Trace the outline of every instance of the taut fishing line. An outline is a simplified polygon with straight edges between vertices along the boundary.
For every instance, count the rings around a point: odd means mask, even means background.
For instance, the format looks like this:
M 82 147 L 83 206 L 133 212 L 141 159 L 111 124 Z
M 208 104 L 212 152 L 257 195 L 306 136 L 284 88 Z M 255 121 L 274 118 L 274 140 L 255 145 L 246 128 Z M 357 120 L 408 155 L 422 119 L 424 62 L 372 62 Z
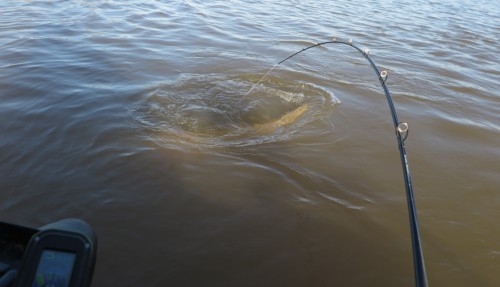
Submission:
M 321 42 L 307 47 L 285 58 L 273 66 L 258 82 L 254 84 L 246 94 L 242 96 L 235 106 L 239 104 L 242 100 L 252 92 L 256 86 L 262 82 L 275 68 L 284 62 L 305 51 L 315 47 L 332 44 L 341 44 L 351 46 L 359 52 L 366 58 L 377 75 L 386 97 L 389 106 L 398 143 L 400 154 L 406 191 L 412 242 L 414 264 L 415 280 L 416 286 L 421 287 L 427 286 L 427 280 L 421 243 L 416 209 L 411 178 L 404 141 L 406 140 L 409 130 L 408 124 L 403 122 L 399 122 L 397 114 L 389 91 L 386 85 L 388 75 L 385 70 L 380 71 L 370 57 L 368 48 L 363 50 L 353 44 L 351 38 L 347 41 L 338 40 L 335 38 L 331 41 Z

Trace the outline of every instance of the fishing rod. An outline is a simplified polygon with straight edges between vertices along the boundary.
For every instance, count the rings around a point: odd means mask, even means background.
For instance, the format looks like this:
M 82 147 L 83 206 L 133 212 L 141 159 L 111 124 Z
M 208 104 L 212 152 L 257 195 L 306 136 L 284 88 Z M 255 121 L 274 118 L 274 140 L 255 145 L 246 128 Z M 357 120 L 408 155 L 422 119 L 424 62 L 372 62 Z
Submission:
M 403 171 L 404 180 L 406 191 L 408 209 L 412 242 L 413 256 L 414 265 L 415 281 L 417 287 L 427 287 L 427 277 L 425 268 L 418 221 L 411 177 L 407 156 L 405 144 L 404 144 L 409 132 L 409 127 L 407 123 L 399 121 L 393 102 L 392 98 L 386 83 L 389 74 L 384 70 L 380 71 L 370 57 L 368 48 L 363 50 L 353 44 L 352 40 L 345 41 L 334 38 L 332 41 L 321 42 L 307 47 L 287 57 L 276 64 L 255 84 L 251 88 L 236 104 L 237 105 L 272 71 L 279 65 L 299 54 L 305 51 L 315 47 L 332 44 L 340 44 L 352 47 L 362 54 L 366 58 L 377 75 L 380 83 L 383 89 L 389 106 L 398 143 Z

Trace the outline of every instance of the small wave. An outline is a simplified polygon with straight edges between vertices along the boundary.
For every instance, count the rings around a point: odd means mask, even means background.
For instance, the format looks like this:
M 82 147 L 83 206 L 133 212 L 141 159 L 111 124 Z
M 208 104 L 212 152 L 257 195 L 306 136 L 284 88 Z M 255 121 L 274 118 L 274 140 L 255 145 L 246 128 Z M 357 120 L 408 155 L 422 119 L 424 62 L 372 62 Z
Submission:
M 318 192 L 318 194 L 329 200 L 348 208 L 358 210 L 364 209 L 364 207 L 362 206 L 355 205 L 344 199 L 338 198 L 328 194 L 320 192 Z
M 298 39 L 300 40 L 280 40 L 275 43 L 282 44 L 289 44 L 300 45 L 306 47 L 306 46 L 310 46 L 318 44 L 318 42 L 316 41 L 306 40 L 302 40 Z M 327 48 L 323 46 L 319 46 L 318 48 L 322 49 L 327 50 Z

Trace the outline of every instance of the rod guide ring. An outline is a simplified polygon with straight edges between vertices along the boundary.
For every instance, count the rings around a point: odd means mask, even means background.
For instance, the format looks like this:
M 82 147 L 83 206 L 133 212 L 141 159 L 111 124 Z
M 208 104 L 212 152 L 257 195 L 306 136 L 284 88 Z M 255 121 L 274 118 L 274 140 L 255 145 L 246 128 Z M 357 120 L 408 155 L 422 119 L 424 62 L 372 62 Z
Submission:
M 409 128 L 408 124 L 404 122 L 400 123 L 399 123 L 397 127 L 397 131 L 400 133 L 404 133 L 408 132 Z

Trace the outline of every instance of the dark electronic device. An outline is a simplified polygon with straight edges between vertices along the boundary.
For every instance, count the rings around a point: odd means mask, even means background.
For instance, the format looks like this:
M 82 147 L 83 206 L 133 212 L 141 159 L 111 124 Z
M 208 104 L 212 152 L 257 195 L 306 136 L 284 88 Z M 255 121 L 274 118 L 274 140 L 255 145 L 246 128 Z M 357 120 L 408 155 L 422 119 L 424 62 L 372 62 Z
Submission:
M 45 226 L 38 229 L 34 229 L 0 222 L 0 287 L 22 287 L 26 286 L 35 287 L 49 286 L 54 287 L 86 287 L 90 286 L 96 259 L 97 240 L 95 234 L 90 225 L 79 219 L 65 219 Z

